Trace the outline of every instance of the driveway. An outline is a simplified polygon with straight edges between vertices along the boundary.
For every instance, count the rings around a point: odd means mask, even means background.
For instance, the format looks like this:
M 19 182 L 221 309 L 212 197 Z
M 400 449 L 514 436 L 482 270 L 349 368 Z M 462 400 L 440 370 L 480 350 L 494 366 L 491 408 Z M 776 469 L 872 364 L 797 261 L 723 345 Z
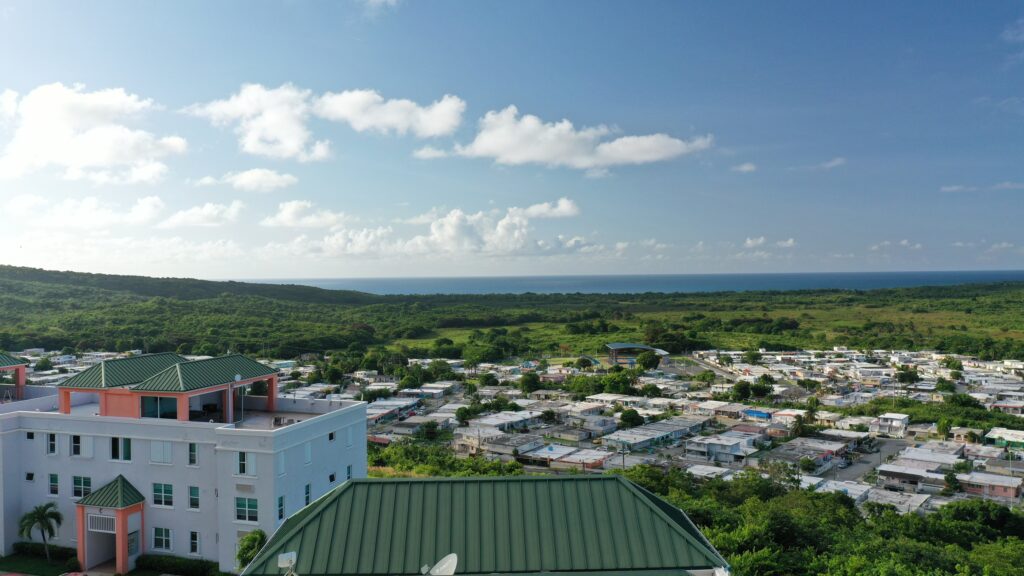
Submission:
M 880 451 L 875 454 L 862 454 L 856 462 L 847 468 L 843 469 L 834 468 L 823 475 L 826 479 L 847 480 L 858 480 L 882 463 L 885 463 L 888 457 L 901 451 L 912 443 L 906 440 L 886 438 L 878 438 L 875 445 Z

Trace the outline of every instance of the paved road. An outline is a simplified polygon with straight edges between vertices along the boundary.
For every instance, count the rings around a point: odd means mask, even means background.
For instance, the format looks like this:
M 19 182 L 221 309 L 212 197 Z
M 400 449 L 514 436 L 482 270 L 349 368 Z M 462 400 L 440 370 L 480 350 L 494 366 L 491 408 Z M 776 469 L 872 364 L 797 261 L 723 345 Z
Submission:
M 845 469 L 834 469 L 829 471 L 824 475 L 827 479 L 848 480 L 856 480 L 861 478 L 880 464 L 886 462 L 888 456 L 900 452 L 912 443 L 904 440 L 878 438 L 875 445 L 880 449 L 878 454 L 862 454 L 858 461 Z

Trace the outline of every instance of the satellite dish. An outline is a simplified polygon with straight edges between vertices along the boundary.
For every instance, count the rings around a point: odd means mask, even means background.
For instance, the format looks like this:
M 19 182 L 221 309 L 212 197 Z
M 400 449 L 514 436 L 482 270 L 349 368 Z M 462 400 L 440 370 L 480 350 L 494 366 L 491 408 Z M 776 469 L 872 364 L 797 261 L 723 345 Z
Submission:
M 297 553 L 293 551 L 284 553 L 278 555 L 278 567 L 290 569 L 294 567 L 297 557 Z
M 442 558 L 439 562 L 435 564 L 432 568 L 427 565 L 422 566 L 421 572 L 423 575 L 436 576 L 452 576 L 455 574 L 458 559 L 456 554 L 452 553 Z
M 240 374 L 236 374 L 234 377 L 234 381 L 237 382 L 241 381 L 242 380 L 242 376 Z

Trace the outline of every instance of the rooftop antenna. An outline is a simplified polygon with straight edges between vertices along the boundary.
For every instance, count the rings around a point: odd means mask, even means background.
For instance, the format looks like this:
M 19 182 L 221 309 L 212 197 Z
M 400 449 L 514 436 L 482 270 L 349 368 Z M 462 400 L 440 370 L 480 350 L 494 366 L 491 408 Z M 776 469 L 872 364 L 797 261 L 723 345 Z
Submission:
M 293 551 L 284 553 L 278 555 L 278 568 L 287 568 L 286 576 L 297 576 L 294 571 L 294 567 L 297 559 L 297 553 Z
M 429 565 L 423 565 L 420 572 L 425 576 L 453 576 L 456 572 L 458 558 L 454 552 L 445 556 L 431 568 Z

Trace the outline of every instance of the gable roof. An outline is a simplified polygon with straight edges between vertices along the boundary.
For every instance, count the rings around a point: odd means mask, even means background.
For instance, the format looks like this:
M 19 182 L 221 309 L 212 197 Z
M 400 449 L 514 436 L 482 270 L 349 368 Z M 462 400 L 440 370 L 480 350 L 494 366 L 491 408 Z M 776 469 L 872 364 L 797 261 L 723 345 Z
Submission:
M 144 496 L 128 481 L 122 475 L 118 475 L 114 480 L 79 500 L 77 504 L 83 506 L 122 509 L 145 501 Z
M 28 365 L 29 362 L 7 354 L 0 352 L 0 367 L 8 367 L 13 366 Z
M 191 391 L 234 382 L 237 376 L 244 380 L 274 375 L 278 371 L 245 356 L 236 354 L 208 359 L 177 363 L 149 377 L 132 388 L 133 391 L 165 392 L 180 392 Z
M 102 361 L 86 370 L 63 381 L 57 386 L 69 388 L 93 388 L 97 389 L 122 387 L 140 382 L 175 364 L 185 361 L 186 359 L 174 353 L 156 353 Z
M 709 569 L 728 565 L 682 512 L 620 476 L 535 477 L 497 478 L 369 479 L 350 480 L 298 512 L 283 524 L 242 575 L 283 574 L 277 563 L 279 553 L 297 552 L 296 573 L 306 575 L 419 575 L 421 566 L 431 565 L 450 552 L 458 555 L 457 574 L 514 574 L 552 572 L 586 575 L 631 573 L 644 574 L 683 574 L 685 570 Z

